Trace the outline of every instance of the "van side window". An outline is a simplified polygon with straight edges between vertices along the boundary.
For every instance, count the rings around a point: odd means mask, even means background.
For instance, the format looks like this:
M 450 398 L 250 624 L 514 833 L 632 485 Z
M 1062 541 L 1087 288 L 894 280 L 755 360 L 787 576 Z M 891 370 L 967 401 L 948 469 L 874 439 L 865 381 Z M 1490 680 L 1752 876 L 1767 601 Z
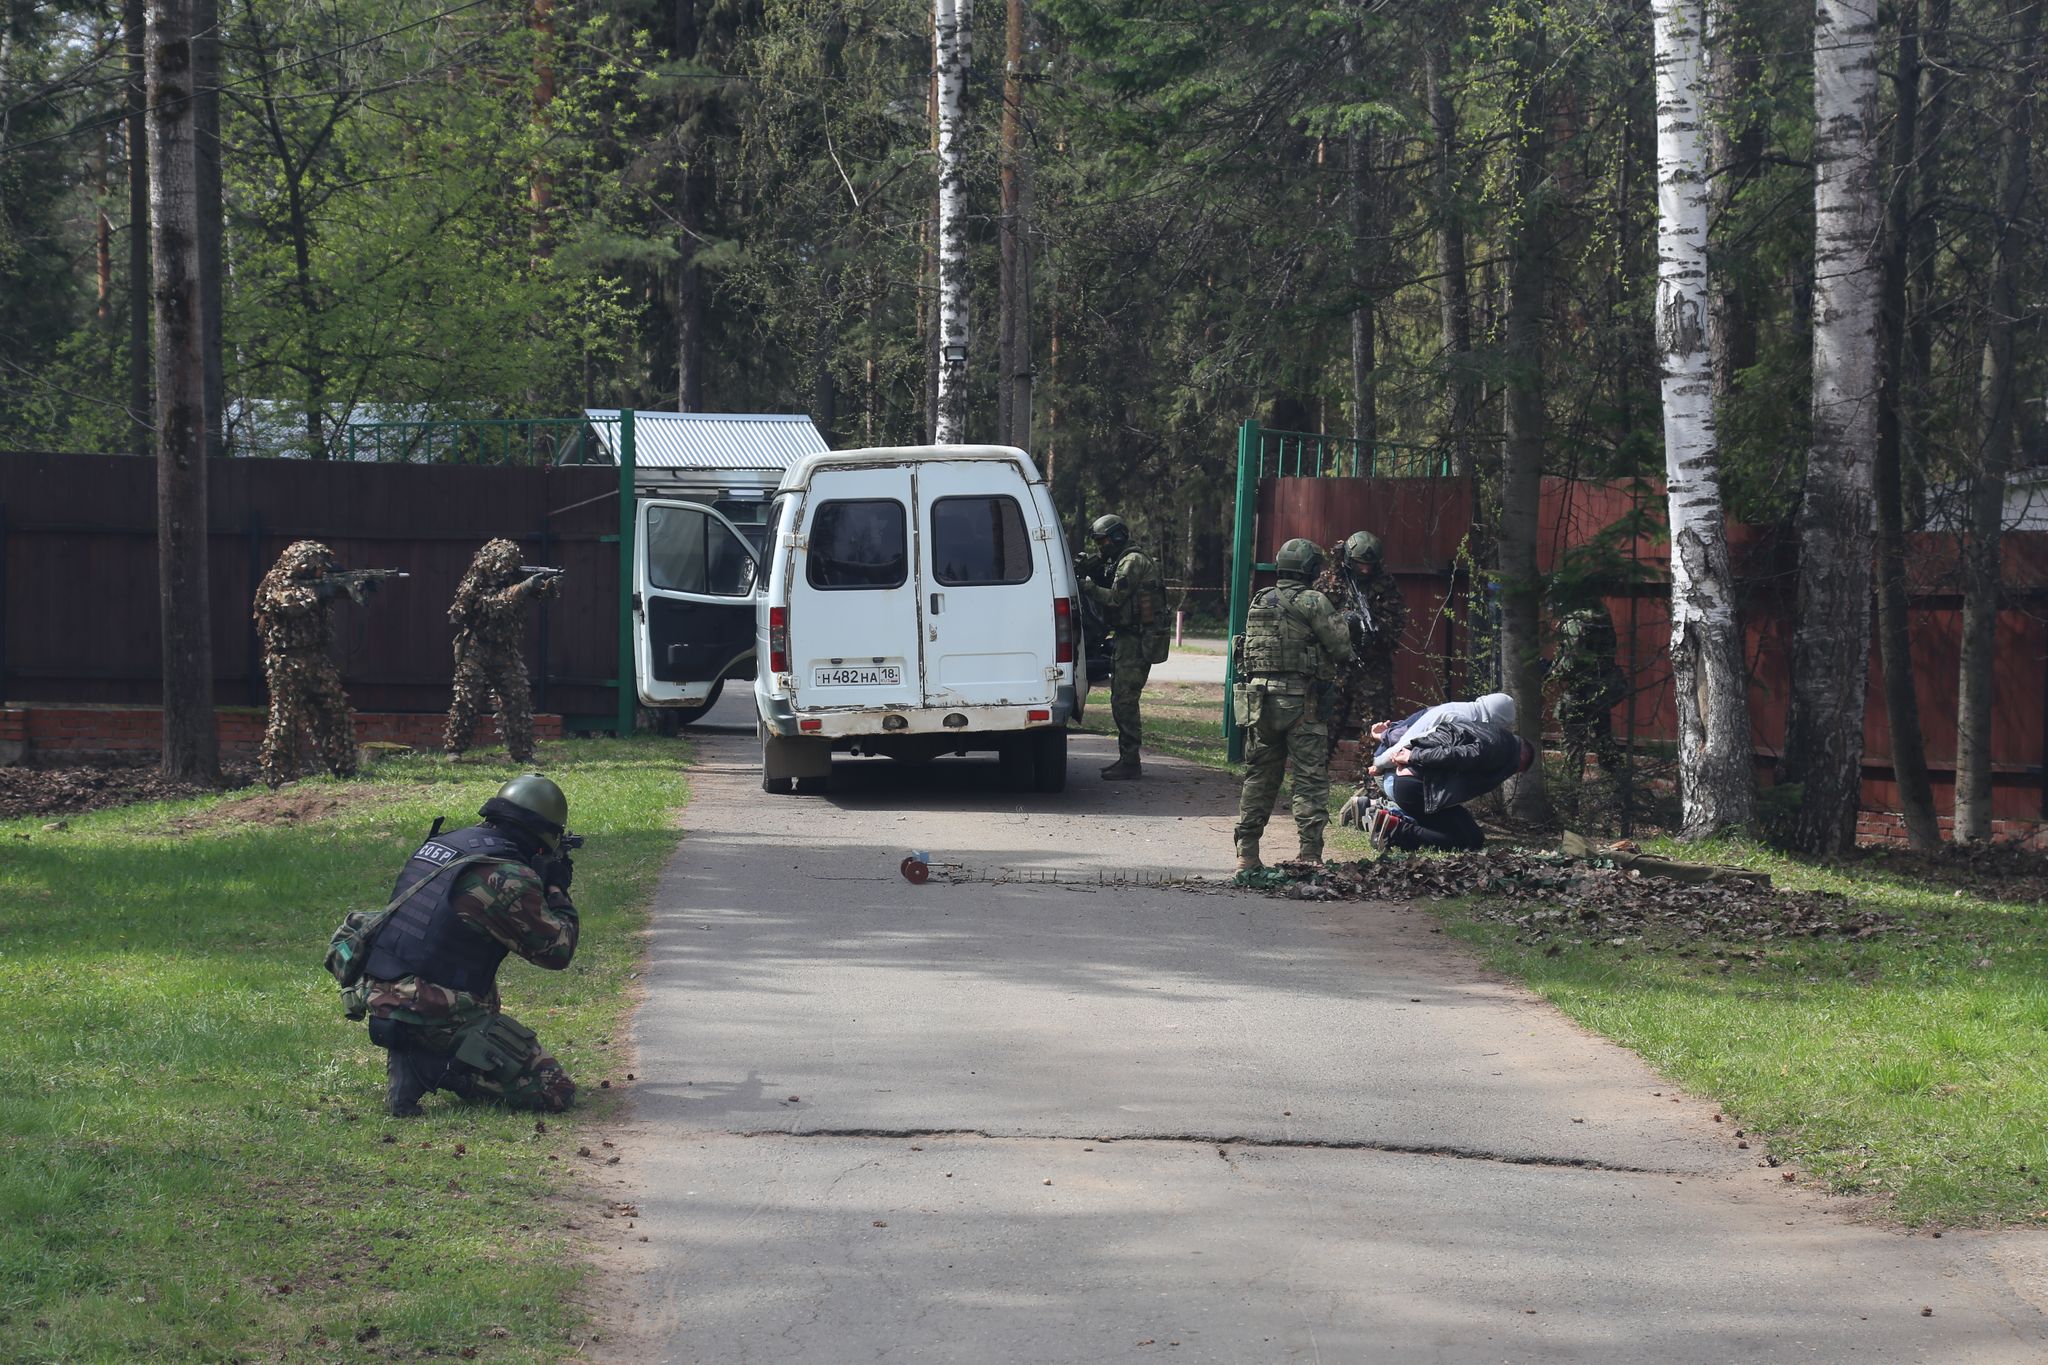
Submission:
M 1034 566 L 1031 542 L 1020 506 L 1014 498 L 1002 495 L 946 497 L 931 505 L 932 559 L 936 581 L 945 586 L 1020 584 L 1032 579 Z
M 753 591 L 755 575 L 754 561 L 746 546 L 733 532 L 700 509 L 655 507 L 648 511 L 647 575 L 651 587 L 661 590 L 707 595 L 745 597 Z
M 808 539 L 807 576 L 811 586 L 821 589 L 884 589 L 902 586 L 907 580 L 908 560 L 905 505 L 892 499 L 855 499 L 822 502 L 815 511 Z

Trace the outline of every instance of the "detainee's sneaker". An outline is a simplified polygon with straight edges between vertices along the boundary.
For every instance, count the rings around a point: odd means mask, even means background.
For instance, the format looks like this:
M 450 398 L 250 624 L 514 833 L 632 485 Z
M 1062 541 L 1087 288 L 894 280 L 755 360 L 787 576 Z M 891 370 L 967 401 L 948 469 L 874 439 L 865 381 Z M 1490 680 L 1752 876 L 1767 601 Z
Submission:
M 1394 810 L 1381 806 L 1371 811 L 1369 832 L 1371 845 L 1378 851 L 1386 851 L 1390 846 L 1392 839 L 1408 821 Z

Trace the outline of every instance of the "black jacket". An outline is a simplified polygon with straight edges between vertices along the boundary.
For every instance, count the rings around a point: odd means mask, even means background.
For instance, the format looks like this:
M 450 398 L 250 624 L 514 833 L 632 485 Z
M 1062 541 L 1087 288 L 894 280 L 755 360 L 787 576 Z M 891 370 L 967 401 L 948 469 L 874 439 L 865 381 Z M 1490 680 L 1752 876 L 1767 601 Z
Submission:
M 1431 813 L 1453 806 L 1460 806 L 1494 789 L 1519 772 L 1522 741 L 1506 727 L 1480 721 L 1444 720 L 1409 745 L 1409 765 L 1424 785 L 1426 812 Z

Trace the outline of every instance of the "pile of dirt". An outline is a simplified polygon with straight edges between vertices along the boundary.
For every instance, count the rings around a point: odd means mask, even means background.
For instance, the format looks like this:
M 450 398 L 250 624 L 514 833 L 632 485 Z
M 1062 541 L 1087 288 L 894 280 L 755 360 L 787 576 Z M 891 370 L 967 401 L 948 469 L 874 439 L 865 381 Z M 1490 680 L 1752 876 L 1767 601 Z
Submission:
M 0 819 L 73 814 L 136 803 L 189 797 L 249 785 L 254 776 L 252 770 L 228 767 L 217 785 L 210 786 L 167 779 L 154 767 L 138 767 L 0 768 Z
M 367 784 L 306 790 L 267 791 L 223 803 L 171 821 L 168 829 L 176 833 L 190 833 L 227 824 L 289 826 L 303 825 L 325 819 L 361 801 L 382 794 L 384 790 Z
M 1525 941 L 1607 942 L 1619 946 L 1649 936 L 1755 943 L 1814 937 L 1866 939 L 1901 930 L 1893 916 L 1855 907 L 1839 893 L 1774 891 L 1767 878 L 1734 871 L 1700 880 L 1680 880 L 1625 866 L 1628 856 L 1574 856 L 1503 848 L 1472 854 L 1394 856 L 1314 867 L 1295 863 L 1238 876 L 1238 884 L 1304 900 L 1350 899 L 1404 901 L 1473 897 L 1480 916 L 1515 926 Z

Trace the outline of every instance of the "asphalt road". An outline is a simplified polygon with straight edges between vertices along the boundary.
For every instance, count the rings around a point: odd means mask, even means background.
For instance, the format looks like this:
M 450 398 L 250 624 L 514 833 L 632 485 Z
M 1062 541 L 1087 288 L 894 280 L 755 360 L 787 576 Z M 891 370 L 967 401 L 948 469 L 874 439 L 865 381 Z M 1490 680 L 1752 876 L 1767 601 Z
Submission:
M 1634 1058 L 1483 972 L 1412 907 L 1309 904 L 1161 881 L 1190 874 L 1226 877 L 1235 792 L 1223 777 L 1149 757 L 1143 783 L 1100 783 L 1107 742 L 1077 738 L 1074 783 L 1059 798 L 998 792 L 992 762 L 847 763 L 833 796 L 769 797 L 760 790 L 751 734 L 701 737 L 682 847 L 660 883 L 637 1046 L 633 1121 L 612 1135 L 620 1164 L 595 1168 L 633 1216 L 602 1225 L 618 1264 L 598 1352 L 614 1360 L 694 1362 L 1499 1361 L 2039 1361 L 2048 1358 L 2048 1263 L 2037 1237 L 1903 1235 L 1861 1222 L 1760 1167 L 1706 1103 L 1683 1097 Z M 916 887 L 897 868 L 908 851 L 928 850 L 940 874 Z

